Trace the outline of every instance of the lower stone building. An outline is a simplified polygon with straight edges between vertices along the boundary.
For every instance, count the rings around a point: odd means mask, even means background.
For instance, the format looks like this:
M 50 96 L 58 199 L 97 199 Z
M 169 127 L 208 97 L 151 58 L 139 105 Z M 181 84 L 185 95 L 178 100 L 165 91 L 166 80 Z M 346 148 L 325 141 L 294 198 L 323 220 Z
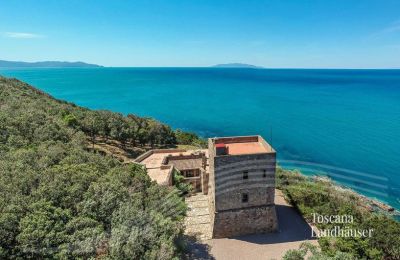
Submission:
M 194 152 L 194 151 L 189 154 L 183 155 L 185 154 L 173 155 L 171 154 L 165 157 L 163 164 L 168 165 L 172 165 L 176 169 L 183 175 L 185 182 L 191 184 L 194 192 L 202 192 L 207 195 L 208 187 L 208 174 L 206 171 L 207 164 L 207 160 L 206 153 L 201 151 Z
M 192 185 L 194 192 L 201 192 L 207 195 L 208 191 L 208 166 L 207 162 L 208 150 L 201 149 L 197 150 L 169 149 L 155 149 L 147 152 L 135 159 L 135 162 L 145 166 L 150 178 L 159 184 L 169 186 L 173 185 L 173 175 L 175 171 L 179 171 L 184 177 L 185 182 Z

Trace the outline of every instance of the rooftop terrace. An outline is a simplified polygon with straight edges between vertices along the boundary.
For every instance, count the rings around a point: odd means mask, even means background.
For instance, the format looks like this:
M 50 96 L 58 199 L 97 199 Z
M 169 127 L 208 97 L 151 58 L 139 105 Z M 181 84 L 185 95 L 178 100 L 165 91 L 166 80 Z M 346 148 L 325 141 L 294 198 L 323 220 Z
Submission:
M 275 152 L 271 146 L 260 136 L 238 136 L 240 137 L 216 138 L 213 139 L 214 146 L 217 151 L 217 155 L 241 155 L 250 154 L 267 153 L 271 153 Z
M 171 149 L 158 149 L 149 151 L 135 159 L 135 162 L 146 166 L 147 171 L 150 178 L 156 182 L 161 185 L 171 185 L 171 177 L 173 166 L 180 169 L 191 169 L 199 167 L 202 165 L 202 160 L 194 154 L 202 153 L 207 155 L 209 150 L 199 150 L 195 151 L 193 150 Z

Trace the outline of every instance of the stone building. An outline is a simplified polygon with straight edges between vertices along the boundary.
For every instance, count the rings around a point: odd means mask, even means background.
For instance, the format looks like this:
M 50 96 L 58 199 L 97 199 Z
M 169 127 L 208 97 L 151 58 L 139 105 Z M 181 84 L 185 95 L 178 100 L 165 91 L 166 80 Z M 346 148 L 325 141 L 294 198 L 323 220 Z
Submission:
M 262 233 L 271 232 L 277 230 L 278 224 L 274 203 L 276 158 L 276 154 L 272 147 L 260 136 L 248 136 L 244 137 L 238 137 L 216 138 L 209 139 L 208 146 L 209 152 L 209 203 L 212 232 L 213 237 L 218 238 L 257 233 Z
M 155 149 L 147 152 L 135 159 L 135 162 L 145 166 L 148 174 L 152 180 L 156 181 L 159 184 L 169 186 L 173 185 L 173 175 L 174 171 L 179 171 L 184 177 L 185 182 L 191 184 L 195 192 L 201 192 L 207 195 L 208 191 L 208 167 L 207 162 L 208 150 L 194 150 L 172 149 Z
M 163 149 L 149 151 L 137 158 L 135 162 L 145 166 L 151 179 L 162 185 L 173 185 L 173 175 L 175 170 L 179 171 L 184 177 L 186 182 L 192 184 L 195 192 L 207 195 L 212 237 L 216 238 L 229 237 L 250 234 L 271 232 L 277 230 L 278 224 L 274 203 L 275 191 L 276 154 L 272 147 L 260 136 L 246 136 L 242 137 L 234 137 L 212 138 L 208 140 L 208 149 L 200 150 Z
M 208 187 L 208 174 L 206 171 L 207 162 L 207 158 L 205 152 L 198 151 L 197 153 L 192 152 L 192 153 L 184 155 L 185 154 L 173 155 L 171 154 L 165 157 L 163 164 L 166 165 L 173 165 L 183 176 L 186 183 L 190 183 L 192 185 L 194 192 L 202 192 L 207 195 Z

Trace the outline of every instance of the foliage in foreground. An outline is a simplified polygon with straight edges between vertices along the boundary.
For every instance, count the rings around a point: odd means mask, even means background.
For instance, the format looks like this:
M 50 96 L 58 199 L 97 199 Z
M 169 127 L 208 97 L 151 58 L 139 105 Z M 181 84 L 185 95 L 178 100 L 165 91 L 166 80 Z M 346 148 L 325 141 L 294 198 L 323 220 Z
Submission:
M 128 117 L 106 111 L 92 111 L 63 102 L 58 101 L 35 89 L 21 82 L 0 77 L 0 259 L 171 259 L 180 255 L 176 242 L 182 231 L 182 222 L 186 206 L 176 190 L 161 187 L 151 181 L 145 171 L 137 165 L 124 165 L 115 159 L 88 151 L 87 146 L 88 136 L 99 135 L 125 142 L 137 143 L 138 145 L 172 143 L 176 142 L 174 133 L 166 126 L 155 121 L 132 116 Z M 131 120 L 138 120 L 144 125 L 130 124 Z
M 317 213 L 321 215 L 351 215 L 355 218 L 353 223 L 340 224 L 324 223 L 315 225 L 321 229 L 331 228 L 334 226 L 346 226 L 359 229 L 374 229 L 372 237 L 364 238 L 339 237 L 335 238 L 319 238 L 318 241 L 323 253 L 326 258 L 309 258 L 312 259 L 336 259 L 338 252 L 350 254 L 353 259 L 400 259 L 400 223 L 392 218 L 381 213 L 373 213 L 362 207 L 362 201 L 353 193 L 339 188 L 330 181 L 314 179 L 311 179 L 295 171 L 289 171 L 278 168 L 277 173 L 277 188 L 282 189 L 286 197 L 302 214 L 307 220 L 311 222 L 313 217 L 312 214 Z M 293 258 L 286 259 L 304 259 L 304 257 L 296 258 L 294 256 L 300 256 L 307 246 L 297 251 L 288 252 Z
M 307 242 L 305 242 L 301 244 L 299 249 L 295 250 L 292 249 L 287 251 L 283 257 L 283 260 L 302 260 L 306 258 L 309 260 L 353 260 L 354 258 L 351 254 L 345 253 L 339 251 L 334 254 L 333 256 L 329 256 L 318 249 L 318 247 Z

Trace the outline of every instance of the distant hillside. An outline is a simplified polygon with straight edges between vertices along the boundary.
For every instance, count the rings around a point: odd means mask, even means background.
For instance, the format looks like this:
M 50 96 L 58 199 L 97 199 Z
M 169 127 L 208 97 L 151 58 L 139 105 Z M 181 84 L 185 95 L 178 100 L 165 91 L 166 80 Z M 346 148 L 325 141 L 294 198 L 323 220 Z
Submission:
M 228 63 L 226 64 L 218 64 L 213 66 L 213 67 L 218 68 L 262 68 L 262 67 L 249 64 L 239 63 Z
M 11 61 L 0 60 L 0 67 L 13 68 L 58 68 L 79 67 L 102 67 L 102 66 L 94 64 L 90 64 L 82 62 L 77 62 L 55 61 L 49 61 L 33 62 Z

